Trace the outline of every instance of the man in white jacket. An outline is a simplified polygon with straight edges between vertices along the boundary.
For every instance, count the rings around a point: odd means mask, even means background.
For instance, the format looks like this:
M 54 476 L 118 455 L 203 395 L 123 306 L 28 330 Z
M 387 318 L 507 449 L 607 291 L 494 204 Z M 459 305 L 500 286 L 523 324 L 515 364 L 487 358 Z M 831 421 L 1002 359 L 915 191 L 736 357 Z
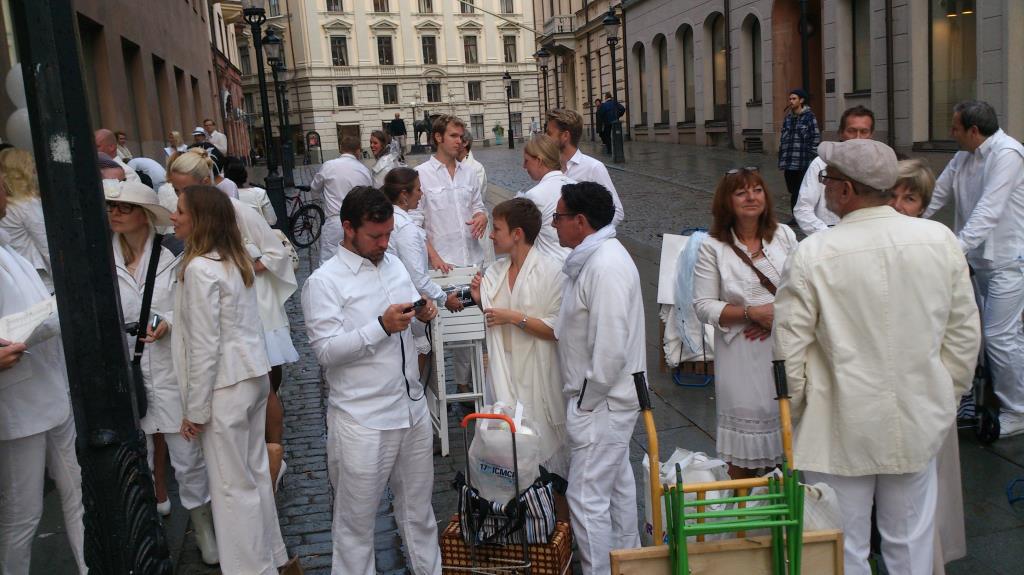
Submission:
M 834 228 L 803 240 L 789 260 L 775 302 L 775 357 L 785 360 L 795 418 L 794 467 L 805 472 L 807 483 L 825 482 L 835 489 L 843 522 L 846 575 L 869 575 L 871 508 L 874 501 L 882 544 L 882 553 L 889 572 L 904 575 L 931 575 L 933 564 L 934 515 L 937 495 L 935 456 L 955 420 L 956 398 L 971 382 L 979 345 L 979 322 L 966 262 L 951 231 L 939 223 L 900 215 L 886 204 L 898 176 L 896 155 L 890 147 L 873 140 L 856 139 L 843 142 L 823 142 L 817 150 L 828 167 L 821 175 L 829 208 L 843 219 Z
M 563 266 L 567 279 L 556 329 L 564 395 L 569 399 L 565 424 L 571 450 L 567 497 L 585 575 L 609 573 L 609 551 L 640 546 L 634 477 L 629 460 L 629 445 L 639 408 L 632 374 L 646 371 L 646 357 L 644 315 L 638 271 L 629 254 L 615 237 L 615 206 L 609 191 L 593 181 L 564 185 L 552 220 L 562 246 L 572 249 Z

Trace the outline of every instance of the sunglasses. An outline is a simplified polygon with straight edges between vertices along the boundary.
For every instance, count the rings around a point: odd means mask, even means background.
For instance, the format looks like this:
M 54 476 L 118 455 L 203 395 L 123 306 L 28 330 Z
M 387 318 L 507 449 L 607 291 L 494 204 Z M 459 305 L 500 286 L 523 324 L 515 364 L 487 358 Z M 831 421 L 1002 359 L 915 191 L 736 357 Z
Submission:
M 726 172 L 726 175 L 734 175 L 738 174 L 742 172 L 759 172 L 759 168 L 756 166 L 749 166 L 736 168 L 731 169 Z
M 573 217 L 579 214 L 574 213 L 564 213 L 554 212 L 552 215 L 552 221 L 558 221 L 560 217 L 561 218 L 566 217 Z
M 133 204 L 117 202 L 106 202 L 107 211 L 111 213 L 115 211 L 123 215 L 131 214 L 137 206 Z

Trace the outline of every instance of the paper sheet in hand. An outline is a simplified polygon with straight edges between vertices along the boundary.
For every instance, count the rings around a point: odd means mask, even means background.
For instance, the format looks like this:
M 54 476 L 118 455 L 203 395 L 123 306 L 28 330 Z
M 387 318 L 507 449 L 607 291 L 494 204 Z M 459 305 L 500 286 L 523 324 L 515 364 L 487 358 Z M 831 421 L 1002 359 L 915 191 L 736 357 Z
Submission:
M 56 316 L 57 308 L 55 297 L 51 296 L 24 311 L 8 315 L 0 319 L 0 337 L 11 342 L 23 342 L 27 344 L 32 343 L 34 332 L 49 319 Z
M 663 239 L 659 270 L 658 295 L 657 300 L 658 304 L 675 304 L 675 288 L 677 275 L 676 271 L 679 255 L 685 247 L 690 236 L 685 236 L 665 233 Z

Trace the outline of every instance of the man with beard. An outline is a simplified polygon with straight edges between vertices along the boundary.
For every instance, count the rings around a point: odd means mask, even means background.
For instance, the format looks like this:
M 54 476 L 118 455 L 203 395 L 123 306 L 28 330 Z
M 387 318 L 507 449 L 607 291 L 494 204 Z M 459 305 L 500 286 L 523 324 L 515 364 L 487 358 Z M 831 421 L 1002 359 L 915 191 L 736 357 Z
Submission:
M 344 237 L 337 253 L 310 276 L 303 289 L 302 302 L 309 339 L 330 387 L 328 415 L 328 471 L 335 494 L 333 521 L 333 572 L 357 575 L 374 575 L 374 524 L 380 498 L 389 481 L 395 497 L 396 518 L 410 559 L 410 570 L 417 574 L 440 575 L 441 563 L 436 521 L 431 504 L 433 488 L 433 438 L 410 325 L 414 318 L 427 323 L 437 314 L 435 305 L 428 301 L 421 307 L 413 305 L 420 298 L 401 259 L 385 251 L 394 226 L 393 206 L 381 191 L 362 185 L 347 194 L 340 208 Z

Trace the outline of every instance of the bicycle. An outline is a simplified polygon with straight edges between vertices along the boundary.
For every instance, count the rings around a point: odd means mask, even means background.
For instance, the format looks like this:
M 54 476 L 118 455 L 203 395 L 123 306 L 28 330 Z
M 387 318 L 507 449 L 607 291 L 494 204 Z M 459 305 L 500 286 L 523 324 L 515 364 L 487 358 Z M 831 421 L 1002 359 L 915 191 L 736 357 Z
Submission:
M 289 221 L 290 238 L 295 248 L 307 248 L 319 239 L 325 219 L 325 214 L 322 208 L 314 202 L 305 202 L 302 198 L 304 192 L 309 192 L 311 187 L 303 185 L 294 186 L 300 192 L 292 196 L 286 196 L 286 209 Z

